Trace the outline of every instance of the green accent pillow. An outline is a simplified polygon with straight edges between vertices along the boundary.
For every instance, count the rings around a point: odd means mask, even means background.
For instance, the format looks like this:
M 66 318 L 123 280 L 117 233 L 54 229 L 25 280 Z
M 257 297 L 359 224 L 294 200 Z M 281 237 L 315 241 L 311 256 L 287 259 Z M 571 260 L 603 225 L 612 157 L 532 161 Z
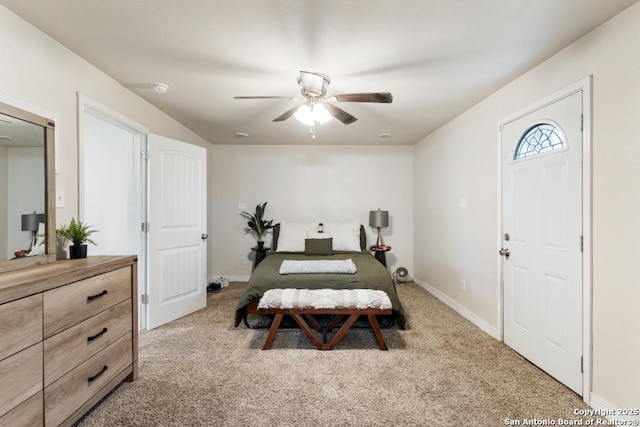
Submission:
M 322 239 L 305 239 L 305 255 L 332 255 L 333 253 L 332 244 L 333 246 L 333 238 L 324 238 Z

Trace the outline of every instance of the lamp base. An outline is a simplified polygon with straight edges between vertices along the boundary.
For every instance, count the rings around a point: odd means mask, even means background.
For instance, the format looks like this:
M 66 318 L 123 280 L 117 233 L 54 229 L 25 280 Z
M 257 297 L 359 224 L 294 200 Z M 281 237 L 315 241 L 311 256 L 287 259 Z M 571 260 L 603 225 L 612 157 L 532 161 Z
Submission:
M 381 228 L 379 227 L 377 227 L 378 231 L 378 236 L 376 246 L 381 247 L 383 247 L 384 246 L 381 234 Z

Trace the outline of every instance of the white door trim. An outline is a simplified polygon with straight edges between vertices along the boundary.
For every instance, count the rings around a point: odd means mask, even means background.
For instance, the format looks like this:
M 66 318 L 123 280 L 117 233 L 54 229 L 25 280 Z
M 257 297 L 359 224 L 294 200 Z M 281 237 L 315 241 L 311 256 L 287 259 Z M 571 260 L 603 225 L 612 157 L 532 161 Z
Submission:
M 85 194 L 84 181 L 79 178 L 84 176 L 84 148 L 85 144 L 84 139 L 84 113 L 87 111 L 92 111 L 105 118 L 112 121 L 116 124 L 123 127 L 145 135 L 149 135 L 149 129 L 145 127 L 112 109 L 94 100 L 77 91 L 77 102 L 78 108 L 77 112 L 78 132 L 78 204 L 79 209 L 77 218 L 84 219 L 84 194 Z
M 85 220 L 85 183 L 83 178 L 85 175 L 85 166 L 84 162 L 85 150 L 85 113 L 92 114 L 111 122 L 115 125 L 139 134 L 143 135 L 143 146 L 146 146 L 146 140 L 149 134 L 149 129 L 112 109 L 94 100 L 77 91 L 78 155 L 78 209 L 77 218 L 81 220 Z M 146 305 L 141 303 L 141 296 L 147 293 L 147 279 L 146 266 L 147 265 L 146 244 L 144 241 L 141 253 L 138 260 L 138 295 L 134 296 L 134 300 L 138 305 L 139 320 L 138 324 L 140 329 L 146 329 L 147 323 Z M 143 209 L 146 213 L 147 205 L 147 189 L 141 195 L 142 199 Z M 146 169 L 142 174 L 142 187 L 147 188 Z
M 577 92 L 582 92 L 583 130 L 582 151 L 583 155 L 582 172 L 582 213 L 583 235 L 583 265 L 582 269 L 583 287 L 582 329 L 583 357 L 583 385 L 582 396 L 585 403 L 590 404 L 592 368 L 592 240 L 592 194 L 591 175 L 592 171 L 591 138 L 592 112 L 591 104 L 592 76 L 587 76 L 579 81 L 562 89 L 519 111 L 502 119 L 498 122 L 497 151 L 497 232 L 495 249 L 496 257 L 496 267 L 498 272 L 497 295 L 497 329 L 499 339 L 504 342 L 503 311 L 503 302 L 504 294 L 501 258 L 498 254 L 502 244 L 502 151 L 501 130 L 504 125 Z

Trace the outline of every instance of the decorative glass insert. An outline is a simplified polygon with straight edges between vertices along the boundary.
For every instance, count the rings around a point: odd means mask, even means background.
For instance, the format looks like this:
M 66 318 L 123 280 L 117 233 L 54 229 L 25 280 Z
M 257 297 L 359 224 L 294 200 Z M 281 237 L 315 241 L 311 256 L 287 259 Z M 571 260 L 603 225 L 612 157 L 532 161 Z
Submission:
M 566 143 L 561 130 L 552 124 L 548 123 L 540 123 L 528 129 L 520 139 L 516 148 L 513 158 L 515 160 L 537 155 L 544 152 L 565 148 Z

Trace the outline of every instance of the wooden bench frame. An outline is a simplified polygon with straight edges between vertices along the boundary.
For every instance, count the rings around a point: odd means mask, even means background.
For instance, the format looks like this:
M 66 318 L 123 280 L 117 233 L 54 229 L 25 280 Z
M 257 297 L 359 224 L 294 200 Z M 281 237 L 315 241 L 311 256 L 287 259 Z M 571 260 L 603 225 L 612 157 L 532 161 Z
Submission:
M 296 308 L 256 308 L 255 313 L 263 315 L 275 315 L 262 350 L 270 349 L 284 315 L 291 315 L 296 322 L 318 350 L 331 350 L 338 344 L 361 315 L 366 315 L 372 328 L 376 340 L 381 350 L 388 350 L 386 343 L 375 315 L 392 315 L 392 309 L 369 308 L 361 309 L 354 307 L 347 307 L 320 309 L 310 307 Z M 322 327 L 314 316 L 327 315 L 334 316 L 327 327 Z M 327 343 L 327 334 L 337 327 L 346 315 L 348 318 L 329 342 Z M 319 340 L 313 330 L 323 335 L 323 341 Z

